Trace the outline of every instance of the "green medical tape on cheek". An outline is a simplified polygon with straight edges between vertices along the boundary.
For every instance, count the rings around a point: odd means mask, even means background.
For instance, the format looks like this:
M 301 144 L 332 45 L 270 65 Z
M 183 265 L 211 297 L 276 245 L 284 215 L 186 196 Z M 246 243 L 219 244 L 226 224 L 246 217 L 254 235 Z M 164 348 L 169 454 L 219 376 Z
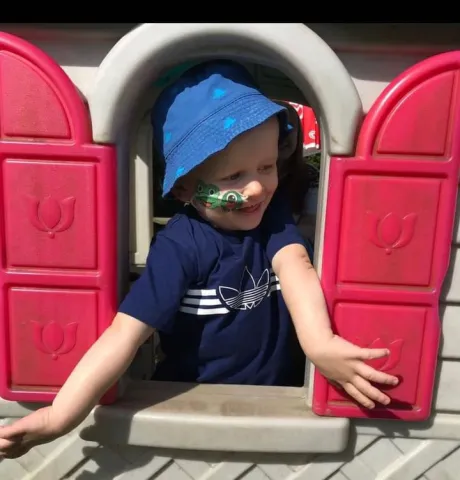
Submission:
M 198 181 L 193 198 L 207 208 L 213 209 L 220 208 L 226 211 L 231 211 L 243 207 L 244 203 L 247 202 L 247 198 L 238 192 L 230 190 L 228 191 L 221 191 L 215 184 L 207 184 L 201 181 Z

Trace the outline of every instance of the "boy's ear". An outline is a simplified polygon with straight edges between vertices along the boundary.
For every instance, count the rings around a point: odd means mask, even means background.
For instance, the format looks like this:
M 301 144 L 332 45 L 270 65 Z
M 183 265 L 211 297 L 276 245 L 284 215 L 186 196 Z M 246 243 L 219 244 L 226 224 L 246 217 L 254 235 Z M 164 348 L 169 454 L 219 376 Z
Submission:
M 194 191 L 190 182 L 182 182 L 180 181 L 175 184 L 171 190 L 171 192 L 174 196 L 176 198 L 182 202 L 187 203 L 191 201 Z

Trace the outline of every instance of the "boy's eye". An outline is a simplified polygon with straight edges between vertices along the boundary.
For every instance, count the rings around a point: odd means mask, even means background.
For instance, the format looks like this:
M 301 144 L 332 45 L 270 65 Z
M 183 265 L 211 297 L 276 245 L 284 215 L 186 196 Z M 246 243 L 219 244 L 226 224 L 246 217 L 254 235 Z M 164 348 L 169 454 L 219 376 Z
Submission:
M 273 170 L 274 167 L 275 169 L 275 165 L 271 164 L 270 165 L 266 165 L 261 168 L 261 171 L 265 173 L 267 173 Z
M 234 181 L 238 179 L 240 177 L 240 173 L 235 173 L 235 174 L 225 177 L 224 180 Z

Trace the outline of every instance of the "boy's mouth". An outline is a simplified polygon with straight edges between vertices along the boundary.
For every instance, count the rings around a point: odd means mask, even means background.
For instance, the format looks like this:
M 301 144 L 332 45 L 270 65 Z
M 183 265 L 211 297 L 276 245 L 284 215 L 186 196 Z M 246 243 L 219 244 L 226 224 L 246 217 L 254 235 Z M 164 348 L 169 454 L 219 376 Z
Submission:
M 239 212 L 247 214 L 256 213 L 254 212 L 258 211 L 262 204 L 262 202 L 260 202 L 256 204 L 251 206 L 238 209 L 238 213 Z

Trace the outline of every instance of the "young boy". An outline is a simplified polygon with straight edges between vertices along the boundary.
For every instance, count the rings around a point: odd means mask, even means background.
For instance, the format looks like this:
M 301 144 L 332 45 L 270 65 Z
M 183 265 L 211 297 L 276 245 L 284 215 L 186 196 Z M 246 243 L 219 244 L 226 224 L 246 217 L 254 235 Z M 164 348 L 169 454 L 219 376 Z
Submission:
M 295 333 L 303 351 L 322 373 L 340 386 L 365 407 L 373 408 L 376 401 L 387 405 L 389 398 L 369 383 L 397 384 L 397 378 L 372 369 L 363 361 L 388 355 L 385 349 L 360 349 L 332 333 L 321 286 L 282 193 L 278 189 L 277 163 L 279 146 L 289 129 L 284 108 L 262 95 L 245 69 L 231 61 L 212 61 L 193 67 L 160 95 L 153 112 L 154 139 L 165 163 L 164 196 L 172 194 L 186 205 L 152 241 L 145 271 L 123 301 L 113 322 L 81 360 L 51 405 L 0 429 L 0 454 L 12 458 L 22 455 L 35 445 L 49 441 L 73 429 L 85 418 L 103 394 L 126 370 L 140 345 L 155 331 L 159 332 L 165 359 L 159 366 L 155 379 L 193 382 L 275 385 L 291 385 L 294 364 L 292 340 Z

